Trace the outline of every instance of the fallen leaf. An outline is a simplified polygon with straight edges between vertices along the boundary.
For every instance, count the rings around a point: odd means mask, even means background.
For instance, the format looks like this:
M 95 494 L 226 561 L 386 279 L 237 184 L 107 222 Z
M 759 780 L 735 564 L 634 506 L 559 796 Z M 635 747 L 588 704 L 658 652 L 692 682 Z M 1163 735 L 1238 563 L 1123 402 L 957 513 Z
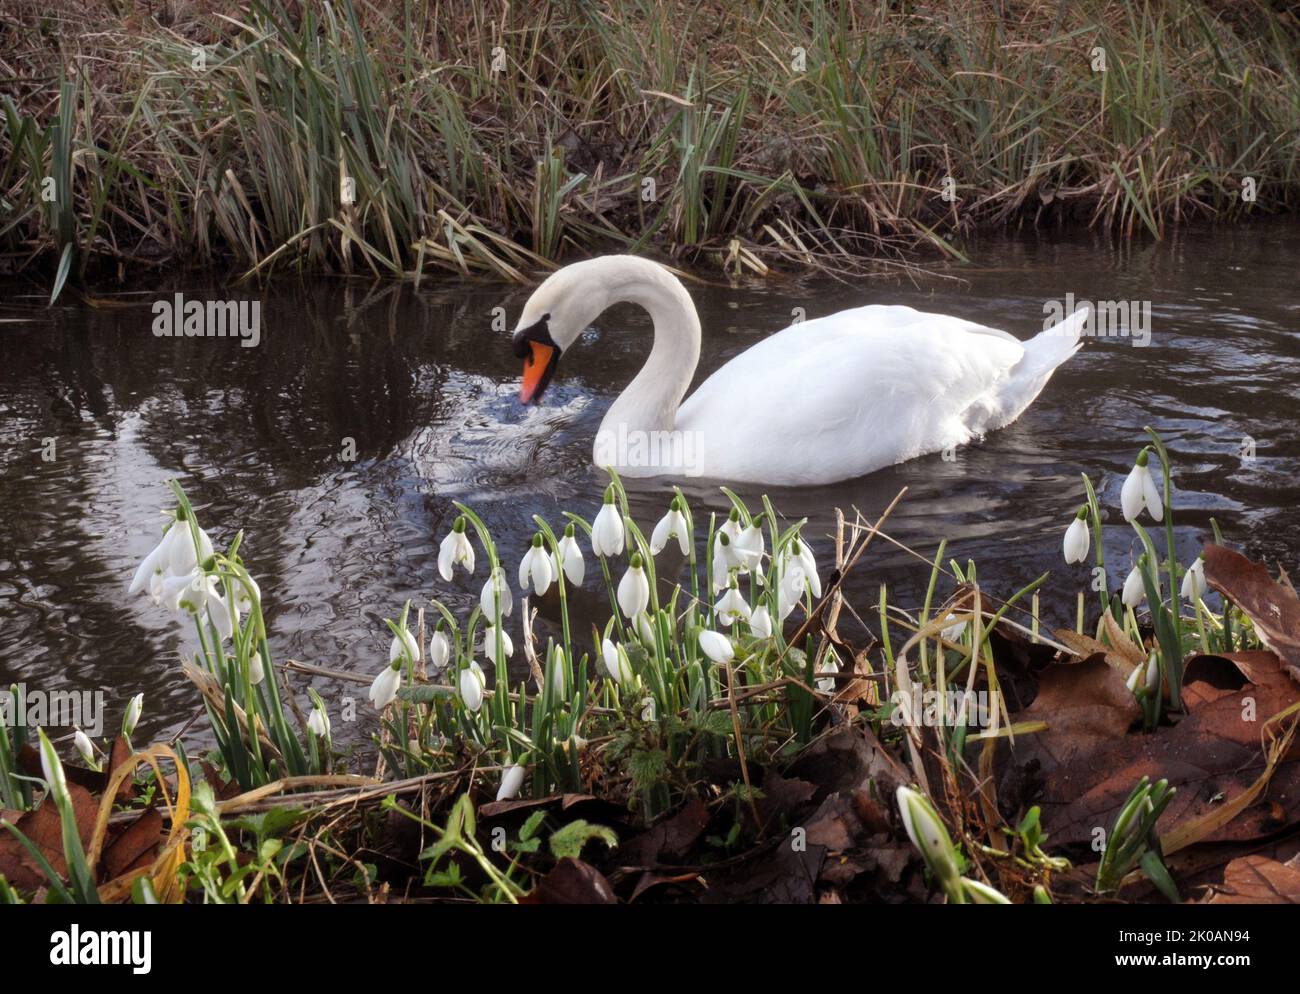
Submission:
M 1300 682 L 1300 601 L 1292 587 L 1275 582 L 1264 563 L 1254 563 L 1235 551 L 1208 542 L 1203 550 L 1206 583 L 1235 604 L 1251 619 L 1262 642 L 1277 655 L 1292 678 Z
M 1233 860 L 1225 867 L 1223 885 L 1211 888 L 1212 894 L 1199 903 L 1218 904 L 1300 904 L 1300 869 L 1260 855 L 1248 855 Z
M 671 862 L 684 858 L 694 845 L 707 826 L 710 819 L 710 813 L 706 805 L 698 798 L 692 798 L 677 814 L 656 824 L 645 832 L 626 843 L 620 850 L 620 861 L 623 865 L 653 867 L 663 861 L 660 857 L 667 857 L 666 861 Z
M 618 904 L 618 899 L 608 881 L 601 873 L 589 864 L 577 859 L 567 857 L 558 861 L 555 867 L 541 879 L 528 897 L 524 899 L 526 903 L 558 905 L 590 904 L 605 905 Z

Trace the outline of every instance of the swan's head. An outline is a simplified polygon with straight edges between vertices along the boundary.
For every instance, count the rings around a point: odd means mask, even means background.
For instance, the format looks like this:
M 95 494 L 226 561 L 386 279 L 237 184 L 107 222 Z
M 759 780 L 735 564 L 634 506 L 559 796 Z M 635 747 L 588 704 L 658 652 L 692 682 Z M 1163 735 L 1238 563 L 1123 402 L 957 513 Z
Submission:
M 552 274 L 534 292 L 525 305 L 512 337 L 513 350 L 516 356 L 524 360 L 520 399 L 525 404 L 539 401 L 556 370 L 560 357 L 609 304 L 608 282 L 602 278 L 597 264 L 606 261 L 598 259 L 570 265 Z

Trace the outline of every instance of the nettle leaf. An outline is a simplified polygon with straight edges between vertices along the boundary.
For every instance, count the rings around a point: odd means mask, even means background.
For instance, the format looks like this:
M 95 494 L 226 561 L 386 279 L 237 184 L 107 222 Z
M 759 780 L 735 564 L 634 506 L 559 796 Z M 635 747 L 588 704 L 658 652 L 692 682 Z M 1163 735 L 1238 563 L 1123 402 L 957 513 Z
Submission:
M 251 832 L 259 839 L 273 838 L 283 834 L 295 826 L 304 816 L 303 808 L 295 806 L 273 807 L 262 813 L 240 816 L 223 821 L 226 827 Z
M 651 658 L 645 647 L 638 643 L 632 643 L 624 646 L 633 674 L 639 676 L 643 673 Z
M 549 841 L 551 852 L 556 859 L 571 858 L 578 859 L 586 843 L 594 839 L 599 839 L 605 842 L 608 848 L 614 848 L 618 845 L 617 834 L 608 827 L 590 824 L 581 818 L 566 825 L 551 835 Z
M 539 810 L 532 813 L 523 824 L 520 829 L 519 837 L 521 841 L 527 841 L 533 838 L 546 815 L 545 810 Z
M 668 754 L 661 749 L 636 751 L 631 755 L 628 766 L 631 777 L 637 790 L 644 790 L 658 782 L 667 768 L 668 764 Z

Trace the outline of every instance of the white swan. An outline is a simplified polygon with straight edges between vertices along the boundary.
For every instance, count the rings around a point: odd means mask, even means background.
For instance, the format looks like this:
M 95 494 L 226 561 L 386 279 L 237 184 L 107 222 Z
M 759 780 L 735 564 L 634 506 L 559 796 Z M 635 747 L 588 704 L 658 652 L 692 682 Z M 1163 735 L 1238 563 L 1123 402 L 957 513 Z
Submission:
M 539 401 L 562 355 L 606 308 L 623 301 L 642 305 L 653 319 L 654 343 L 644 367 L 609 409 L 594 445 L 594 461 L 628 476 L 699 475 L 719 480 L 776 485 L 822 484 L 856 477 L 911 458 L 963 444 L 1013 422 L 1042 390 L 1054 370 L 1077 350 L 1087 312 L 1084 308 L 1024 344 L 1005 332 L 953 317 L 919 312 L 906 306 L 870 305 L 795 324 L 754 345 L 713 373 L 683 402 L 700 354 L 700 321 L 687 291 L 668 269 L 633 256 L 606 256 L 569 265 L 548 277 L 528 299 L 513 335 L 514 353 L 525 360 L 521 401 Z

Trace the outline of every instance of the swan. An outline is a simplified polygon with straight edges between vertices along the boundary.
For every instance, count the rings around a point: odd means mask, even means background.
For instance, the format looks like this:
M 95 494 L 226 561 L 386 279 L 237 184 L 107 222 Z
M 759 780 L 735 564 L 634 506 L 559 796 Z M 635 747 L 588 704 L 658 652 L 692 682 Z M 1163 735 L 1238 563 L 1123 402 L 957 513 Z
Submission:
M 562 356 L 601 313 L 618 302 L 637 303 L 652 316 L 654 340 L 647 362 L 606 413 L 593 446 L 593 463 L 636 477 L 683 474 L 739 483 L 778 485 L 819 485 L 854 478 L 912 458 L 964 444 L 1013 422 L 1041 392 L 1054 370 L 1080 347 L 1079 337 L 1089 312 L 1084 307 L 1025 343 L 1007 333 L 956 317 L 921 312 L 905 306 L 868 305 L 796 323 L 754 345 L 715 371 L 683 402 L 700 356 L 701 326 L 691 298 L 680 281 L 665 267 L 637 256 L 611 255 L 573 263 L 549 275 L 528 298 L 512 336 L 513 352 L 524 361 L 520 400 L 538 404 Z

